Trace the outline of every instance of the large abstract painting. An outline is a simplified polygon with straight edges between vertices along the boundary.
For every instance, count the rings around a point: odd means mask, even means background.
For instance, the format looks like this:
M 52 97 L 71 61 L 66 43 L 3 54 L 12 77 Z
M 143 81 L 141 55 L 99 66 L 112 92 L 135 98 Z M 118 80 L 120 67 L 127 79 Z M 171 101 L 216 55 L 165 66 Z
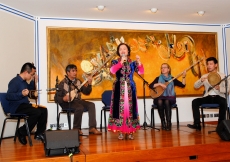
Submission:
M 217 52 L 216 33 L 180 32 L 160 31 L 130 30 L 95 29 L 62 28 L 47 28 L 48 63 L 48 87 L 54 87 L 58 77 L 58 81 L 63 80 L 65 73 L 65 67 L 69 64 L 75 64 L 78 68 L 77 77 L 83 81 L 84 81 L 84 75 L 90 75 L 96 71 L 93 82 L 93 92 L 88 96 L 83 96 L 84 99 L 100 99 L 103 91 L 112 89 L 112 84 L 115 78 L 110 72 L 111 59 L 116 59 L 116 48 L 120 42 L 124 42 L 131 46 L 131 59 L 135 59 L 136 55 L 140 56 L 146 72 L 142 76 L 149 84 L 144 84 L 142 79 L 136 73 L 134 79 L 136 83 L 138 97 L 143 97 L 145 90 L 146 97 L 150 97 L 148 85 L 160 74 L 160 67 L 162 63 L 168 63 L 172 69 L 172 75 L 176 76 L 186 69 L 187 69 L 186 86 L 184 89 L 176 88 L 176 92 L 177 96 L 195 96 L 203 94 L 203 89 L 199 89 L 197 90 L 193 88 L 194 82 L 203 74 L 207 72 L 206 69 L 205 59 L 212 56 L 217 58 Z M 48 99 L 52 102 L 54 94 L 49 94 Z M 177 78 L 180 80 L 183 78 L 179 77 Z M 196 63 L 198 63 L 194 66 L 191 66 Z

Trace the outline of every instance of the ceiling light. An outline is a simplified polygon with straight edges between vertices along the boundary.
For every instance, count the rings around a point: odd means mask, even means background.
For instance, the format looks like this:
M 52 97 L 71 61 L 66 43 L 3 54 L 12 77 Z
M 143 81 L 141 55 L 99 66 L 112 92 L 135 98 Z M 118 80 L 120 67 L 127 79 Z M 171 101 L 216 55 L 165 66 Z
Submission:
M 100 5 L 97 6 L 97 7 L 99 11 L 103 11 L 105 7 L 106 6 Z
M 203 16 L 205 12 L 206 11 L 199 11 L 197 12 L 199 16 Z
M 149 10 L 153 13 L 156 13 L 158 9 L 156 8 L 152 8 Z

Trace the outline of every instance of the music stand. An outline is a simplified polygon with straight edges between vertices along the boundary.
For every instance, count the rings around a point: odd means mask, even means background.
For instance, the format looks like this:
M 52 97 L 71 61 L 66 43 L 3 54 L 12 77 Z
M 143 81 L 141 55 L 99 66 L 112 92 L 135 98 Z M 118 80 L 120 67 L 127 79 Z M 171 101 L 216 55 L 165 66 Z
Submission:
M 143 81 L 143 96 L 144 110 L 144 118 L 143 129 L 146 130 L 146 127 L 151 127 L 149 128 L 155 129 L 159 131 L 161 130 L 159 129 L 154 127 L 148 126 L 147 122 L 146 121 L 146 105 L 145 98 L 146 100 L 145 91 L 145 84 L 147 84 L 149 86 L 148 82 L 137 72 L 136 72 L 138 75 Z

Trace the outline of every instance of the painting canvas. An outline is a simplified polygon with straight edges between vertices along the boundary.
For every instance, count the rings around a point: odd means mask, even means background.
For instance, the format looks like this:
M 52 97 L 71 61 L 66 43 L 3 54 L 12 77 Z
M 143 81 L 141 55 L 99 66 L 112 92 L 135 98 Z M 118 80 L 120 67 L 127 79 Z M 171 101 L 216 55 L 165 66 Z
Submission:
M 142 76 L 148 84 L 144 84 L 142 79 L 136 73 L 134 76 L 137 88 L 137 95 L 139 98 L 143 97 L 145 92 L 146 97 L 150 97 L 148 85 L 158 76 L 160 75 L 160 68 L 162 63 L 167 63 L 171 66 L 172 72 L 172 76 L 176 76 L 187 69 L 186 86 L 184 89 L 176 88 L 176 92 L 177 96 L 195 96 L 203 94 L 203 88 L 197 90 L 193 88 L 194 83 L 199 77 L 205 73 L 207 73 L 205 59 L 212 56 L 217 58 L 217 52 L 216 33 L 180 32 L 161 31 L 139 30 L 126 30 L 104 29 L 55 28 L 47 28 L 48 66 L 48 87 L 54 87 L 58 78 L 59 83 L 64 77 L 65 73 L 65 67 L 69 64 L 73 64 L 77 65 L 77 77 L 83 81 L 86 75 L 91 75 L 95 73 L 93 81 L 93 89 L 91 94 L 87 96 L 83 95 L 83 99 L 100 99 L 103 91 L 112 89 L 112 85 L 115 78 L 110 72 L 111 60 L 117 58 L 116 49 L 120 42 L 124 42 L 131 46 L 131 59 L 135 61 L 136 55 L 139 55 L 144 66 L 145 72 Z M 52 102 L 54 97 L 54 92 L 49 94 L 48 95 L 48 100 Z M 177 76 L 180 81 L 182 76 Z

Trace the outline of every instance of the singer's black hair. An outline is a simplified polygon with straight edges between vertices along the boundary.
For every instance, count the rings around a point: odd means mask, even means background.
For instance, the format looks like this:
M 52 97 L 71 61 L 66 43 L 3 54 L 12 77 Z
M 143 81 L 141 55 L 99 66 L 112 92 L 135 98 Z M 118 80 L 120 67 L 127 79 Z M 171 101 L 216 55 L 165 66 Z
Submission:
M 130 56 L 130 52 L 131 50 L 129 46 L 125 43 L 120 43 L 117 48 L 117 55 L 120 56 L 119 49 L 121 45 L 125 45 L 127 47 L 128 51 L 128 56 Z
M 24 64 L 21 69 L 20 73 L 22 73 L 26 71 L 29 73 L 33 70 L 31 69 L 35 69 L 36 71 L 36 67 L 34 66 L 35 65 L 29 62 L 28 62 Z
M 218 64 L 218 62 L 216 58 L 214 57 L 210 57 L 206 59 L 206 63 L 210 62 L 208 61 L 213 61 L 215 63 L 213 64 Z
M 69 64 L 69 66 L 68 64 L 65 70 L 67 75 L 67 72 L 70 72 L 71 69 L 76 69 L 77 71 L 77 66 L 73 64 Z

